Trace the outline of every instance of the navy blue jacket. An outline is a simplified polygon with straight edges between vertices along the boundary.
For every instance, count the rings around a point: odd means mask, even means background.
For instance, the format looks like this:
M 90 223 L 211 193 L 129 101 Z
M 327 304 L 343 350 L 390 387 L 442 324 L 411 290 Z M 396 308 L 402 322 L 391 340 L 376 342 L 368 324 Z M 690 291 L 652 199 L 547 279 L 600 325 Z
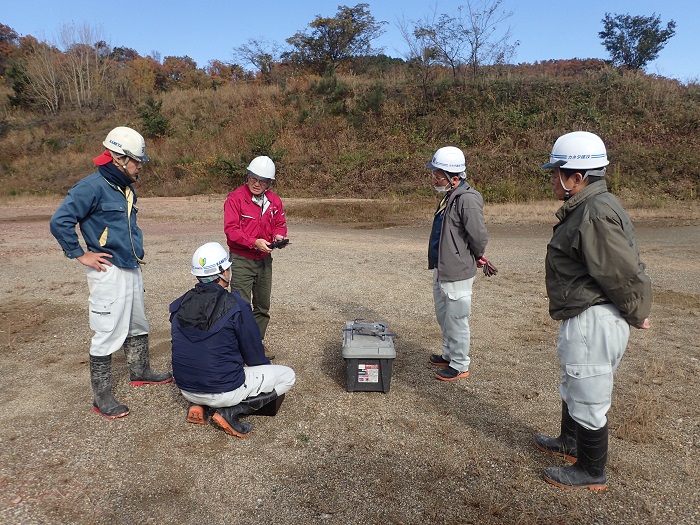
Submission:
M 216 283 L 198 283 L 194 288 L 170 304 L 172 347 L 172 363 L 174 379 L 180 389 L 195 393 L 219 393 L 233 391 L 245 383 L 244 364 L 250 366 L 271 364 L 264 354 L 261 336 L 251 310 L 250 304 L 234 292 L 230 292 Z

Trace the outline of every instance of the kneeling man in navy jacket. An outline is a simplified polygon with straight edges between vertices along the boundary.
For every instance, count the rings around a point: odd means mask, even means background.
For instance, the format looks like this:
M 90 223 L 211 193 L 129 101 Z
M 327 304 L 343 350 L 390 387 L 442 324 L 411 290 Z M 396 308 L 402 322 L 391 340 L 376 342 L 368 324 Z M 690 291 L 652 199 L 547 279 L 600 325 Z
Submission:
M 252 431 L 252 423 L 239 420 L 239 416 L 248 414 L 275 415 L 286 393 L 295 384 L 295 374 L 291 367 L 272 365 L 264 353 L 260 332 L 252 313 L 250 304 L 235 293 L 227 290 L 231 275 L 229 254 L 219 243 L 207 243 L 196 250 L 192 259 L 192 273 L 199 281 L 194 288 L 170 304 L 173 376 L 182 394 L 189 402 L 188 422 L 206 424 L 205 412 L 214 408 L 212 423 L 232 436 L 245 437 Z

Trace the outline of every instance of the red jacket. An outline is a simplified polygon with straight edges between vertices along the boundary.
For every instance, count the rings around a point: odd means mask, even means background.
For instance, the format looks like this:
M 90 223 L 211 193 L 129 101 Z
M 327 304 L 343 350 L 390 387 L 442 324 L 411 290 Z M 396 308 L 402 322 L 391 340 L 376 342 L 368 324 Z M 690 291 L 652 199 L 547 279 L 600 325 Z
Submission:
M 230 251 L 247 258 L 254 259 L 261 259 L 269 256 L 269 254 L 255 250 L 254 245 L 256 239 L 261 238 L 271 243 L 276 235 L 286 236 L 287 232 L 285 212 L 280 198 L 270 190 L 265 191 L 265 195 L 269 203 L 264 211 L 251 200 L 253 196 L 248 186 L 245 184 L 229 194 L 224 205 L 224 231 Z

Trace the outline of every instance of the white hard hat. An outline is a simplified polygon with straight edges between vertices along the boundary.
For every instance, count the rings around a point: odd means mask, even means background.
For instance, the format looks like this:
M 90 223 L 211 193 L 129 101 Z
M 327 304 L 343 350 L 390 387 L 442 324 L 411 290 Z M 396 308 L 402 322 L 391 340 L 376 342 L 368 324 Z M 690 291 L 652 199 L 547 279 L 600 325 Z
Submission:
M 606 167 L 609 163 L 606 151 L 605 145 L 600 137 L 592 133 L 584 131 L 576 131 L 560 136 L 554 144 L 550 156 L 550 161 L 540 167 L 545 169 L 559 167 L 566 169 L 583 170 L 587 170 Z
M 205 277 L 218 275 L 222 273 L 231 266 L 228 253 L 219 243 L 211 242 L 203 245 L 198 248 L 193 255 L 192 262 L 191 273 L 198 277 Z
M 248 172 L 258 178 L 263 179 L 274 180 L 276 171 L 274 162 L 268 156 L 258 156 L 252 160 L 247 168 Z
M 116 153 L 121 156 L 125 155 L 139 162 L 147 162 L 150 160 L 146 154 L 145 140 L 138 132 L 128 127 L 120 126 L 110 131 L 103 143 L 104 146 L 109 150 Z
M 465 174 L 466 164 L 464 153 L 459 148 L 452 146 L 448 146 L 440 148 L 436 151 L 431 162 L 430 162 L 425 166 L 432 170 L 441 170 L 451 174 L 463 176 Z

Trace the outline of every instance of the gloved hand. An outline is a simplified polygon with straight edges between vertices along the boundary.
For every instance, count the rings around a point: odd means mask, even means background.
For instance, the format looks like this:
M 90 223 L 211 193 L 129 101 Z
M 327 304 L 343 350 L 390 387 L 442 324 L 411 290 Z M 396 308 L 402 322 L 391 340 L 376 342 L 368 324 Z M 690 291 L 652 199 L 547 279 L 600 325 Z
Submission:
M 497 274 L 499 270 L 484 257 L 481 257 L 482 261 L 484 262 L 483 267 L 483 272 L 486 277 L 490 277 Z

